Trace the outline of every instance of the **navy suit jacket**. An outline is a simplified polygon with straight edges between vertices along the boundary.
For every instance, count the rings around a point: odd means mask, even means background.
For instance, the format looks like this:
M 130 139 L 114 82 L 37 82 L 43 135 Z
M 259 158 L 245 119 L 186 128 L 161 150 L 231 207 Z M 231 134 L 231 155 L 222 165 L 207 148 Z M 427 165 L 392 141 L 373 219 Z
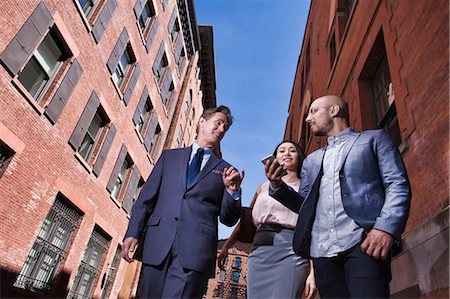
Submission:
M 217 235 L 218 219 L 227 226 L 233 226 L 240 218 L 241 201 L 230 196 L 225 187 L 222 180 L 222 172 L 225 167 L 231 167 L 229 164 L 212 153 L 208 161 L 191 186 L 186 186 L 187 167 L 192 147 L 164 151 L 145 184 L 132 210 L 132 214 L 125 237 L 145 238 L 142 251 L 142 262 L 151 265 L 158 265 L 162 263 L 176 239 L 181 266 L 185 268 L 201 272 L 207 275 L 214 275 L 215 263 L 217 248 Z
M 361 132 L 356 132 L 352 130 L 343 148 L 339 168 L 339 175 L 342 200 L 345 211 L 356 223 L 368 231 L 372 228 L 379 229 L 392 235 L 396 240 L 394 252 L 399 252 L 401 235 L 404 230 L 409 213 L 411 194 L 410 185 L 402 159 L 398 149 L 384 130 L 373 130 Z M 299 256 L 310 257 L 310 246 L 312 225 L 314 221 L 317 204 L 322 173 L 322 164 L 326 148 L 324 147 L 308 155 L 303 163 L 301 173 L 301 184 L 299 194 L 284 184 L 280 188 L 269 194 L 294 211 L 300 211 L 294 237 L 294 250 Z

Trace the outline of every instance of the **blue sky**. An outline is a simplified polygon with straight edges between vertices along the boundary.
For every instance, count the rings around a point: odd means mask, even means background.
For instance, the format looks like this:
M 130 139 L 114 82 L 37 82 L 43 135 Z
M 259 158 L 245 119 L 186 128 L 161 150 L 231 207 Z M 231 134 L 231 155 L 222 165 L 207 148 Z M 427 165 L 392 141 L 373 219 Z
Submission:
M 288 112 L 288 108 L 298 57 L 300 53 L 310 2 L 306 0 L 194 0 L 198 25 L 212 25 L 214 32 L 214 43 L 217 93 L 217 104 L 229 106 L 234 116 L 234 122 L 221 143 L 223 158 L 240 170 L 244 168 L 245 176 L 242 186 L 244 207 L 249 205 L 258 186 L 265 180 L 264 169 L 260 161 L 262 157 L 273 152 L 274 148 L 283 138 Z M 219 238 L 227 238 L 233 230 L 221 224 L 219 228 Z

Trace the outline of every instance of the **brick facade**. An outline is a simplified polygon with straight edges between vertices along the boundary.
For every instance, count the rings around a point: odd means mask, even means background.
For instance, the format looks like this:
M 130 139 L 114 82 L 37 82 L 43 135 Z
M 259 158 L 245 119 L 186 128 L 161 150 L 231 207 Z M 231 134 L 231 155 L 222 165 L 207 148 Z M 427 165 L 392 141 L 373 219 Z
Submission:
M 403 238 L 404 250 L 392 263 L 393 279 L 391 285 L 392 297 L 447 298 L 449 285 L 448 272 L 448 257 L 449 145 L 448 141 L 449 97 L 448 73 L 449 61 L 448 1 L 422 1 L 415 2 L 386 0 L 366 1 L 333 0 L 329 1 L 312 1 L 294 82 L 285 133 L 285 137 L 299 142 L 308 153 L 326 144 L 326 139 L 313 136 L 304 121 L 310 104 L 313 99 L 326 94 L 339 94 L 349 103 L 350 125 L 357 130 L 373 129 L 380 126 L 376 119 L 372 98 L 375 80 L 382 58 L 386 56 L 390 83 L 386 94 L 390 105 L 388 109 L 396 111 L 399 131 L 399 145 L 411 182 L 413 194 L 410 215 Z
M 81 263 L 86 260 L 85 252 L 89 252 L 88 244 L 101 244 L 101 240 L 93 236 L 94 230 L 108 242 L 95 268 L 96 274 L 89 280 L 92 285 L 89 297 L 117 298 L 126 274 L 135 270 L 127 271 L 127 263 L 116 259 L 128 222 L 130 209 L 141 184 L 146 180 L 162 150 L 172 145 L 167 136 L 172 123 L 178 118 L 175 107 L 184 103 L 185 94 L 180 92 L 185 81 L 191 82 L 195 71 L 188 72 L 188 66 L 195 70 L 202 67 L 198 64 L 200 47 L 196 23 L 192 22 L 194 37 L 183 31 L 187 13 L 192 14 L 192 7 L 179 6 L 175 0 L 139 0 L 129 1 L 101 0 L 91 9 L 81 7 L 79 1 L 30 1 L 2 1 L 0 12 L 3 28 L 0 34 L 0 200 L 0 238 L 1 297 L 65 297 L 75 286 Z M 45 219 L 57 222 L 50 213 L 57 199 L 75 211 L 80 217 L 62 253 L 54 248 L 62 257 L 50 279 L 39 278 L 46 283 L 44 288 L 36 282 L 36 274 L 25 270 L 26 261 L 34 249 L 39 247 L 46 234 Z M 89 123 L 93 124 L 95 111 L 102 117 L 100 128 L 89 156 L 83 156 L 83 146 Z M 152 107 L 151 116 L 142 126 L 148 129 L 139 131 L 136 126 L 143 94 L 148 95 Z M 197 96 L 191 102 L 201 116 L 202 108 L 201 77 L 196 77 L 198 82 L 191 87 Z M 155 76 L 155 63 L 162 45 L 167 62 L 159 82 Z M 124 161 L 131 161 L 132 165 L 126 170 L 121 191 L 116 195 L 112 195 Z M 57 51 L 52 43 L 46 41 L 51 36 L 62 54 L 54 63 L 48 56 L 50 51 Z M 47 74 L 49 78 L 30 81 L 34 71 L 43 74 L 52 67 L 55 62 L 55 71 Z M 51 242 L 43 247 L 42 253 L 60 241 L 58 233 L 67 234 L 62 225 Z M 141 25 L 138 19 L 148 3 L 152 4 L 149 18 Z M 126 51 L 131 64 L 123 69 L 123 79 L 117 75 Z M 31 278 L 18 287 L 17 277 L 21 271 Z M 149 134 L 152 118 L 159 127 L 155 134 Z M 171 32 L 174 22 L 179 22 L 179 32 Z M 40 65 L 39 71 L 32 67 L 32 61 Z M 89 122 L 81 123 L 84 116 L 89 116 Z M 78 127 L 81 138 L 74 138 Z M 89 112 L 91 103 L 95 109 Z

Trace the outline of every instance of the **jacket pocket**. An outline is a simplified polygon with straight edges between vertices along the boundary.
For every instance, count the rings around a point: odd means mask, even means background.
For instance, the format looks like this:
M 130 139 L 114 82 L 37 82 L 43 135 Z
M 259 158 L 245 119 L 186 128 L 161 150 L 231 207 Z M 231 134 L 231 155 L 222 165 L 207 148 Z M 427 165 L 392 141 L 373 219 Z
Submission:
M 159 224 L 161 217 L 162 216 L 156 215 L 152 215 L 149 219 L 147 223 L 147 226 L 155 226 L 159 225 Z

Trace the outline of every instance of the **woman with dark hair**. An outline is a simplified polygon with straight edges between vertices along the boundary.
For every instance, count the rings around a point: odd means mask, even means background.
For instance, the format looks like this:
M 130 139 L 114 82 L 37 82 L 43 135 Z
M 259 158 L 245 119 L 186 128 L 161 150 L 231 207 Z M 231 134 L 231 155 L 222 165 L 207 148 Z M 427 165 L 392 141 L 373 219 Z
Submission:
M 247 290 L 248 298 L 300 298 L 303 292 L 305 298 L 311 298 L 316 294 L 316 289 L 312 264 L 308 259 L 303 259 L 294 253 L 292 244 L 294 231 L 297 222 L 298 214 L 293 212 L 273 198 L 268 194 L 269 181 L 265 181 L 258 188 L 251 204 L 253 223 L 257 228 L 252 245 L 252 251 L 248 257 Z M 291 141 L 284 141 L 275 148 L 273 155 L 286 172 L 282 179 L 288 186 L 298 191 L 300 184 L 300 171 L 302 163 L 305 157 L 299 145 Z M 220 269 L 224 268 L 223 264 L 228 255 L 228 249 L 237 241 L 237 237 L 241 224 L 238 225 L 223 246 L 218 256 L 218 262 Z

